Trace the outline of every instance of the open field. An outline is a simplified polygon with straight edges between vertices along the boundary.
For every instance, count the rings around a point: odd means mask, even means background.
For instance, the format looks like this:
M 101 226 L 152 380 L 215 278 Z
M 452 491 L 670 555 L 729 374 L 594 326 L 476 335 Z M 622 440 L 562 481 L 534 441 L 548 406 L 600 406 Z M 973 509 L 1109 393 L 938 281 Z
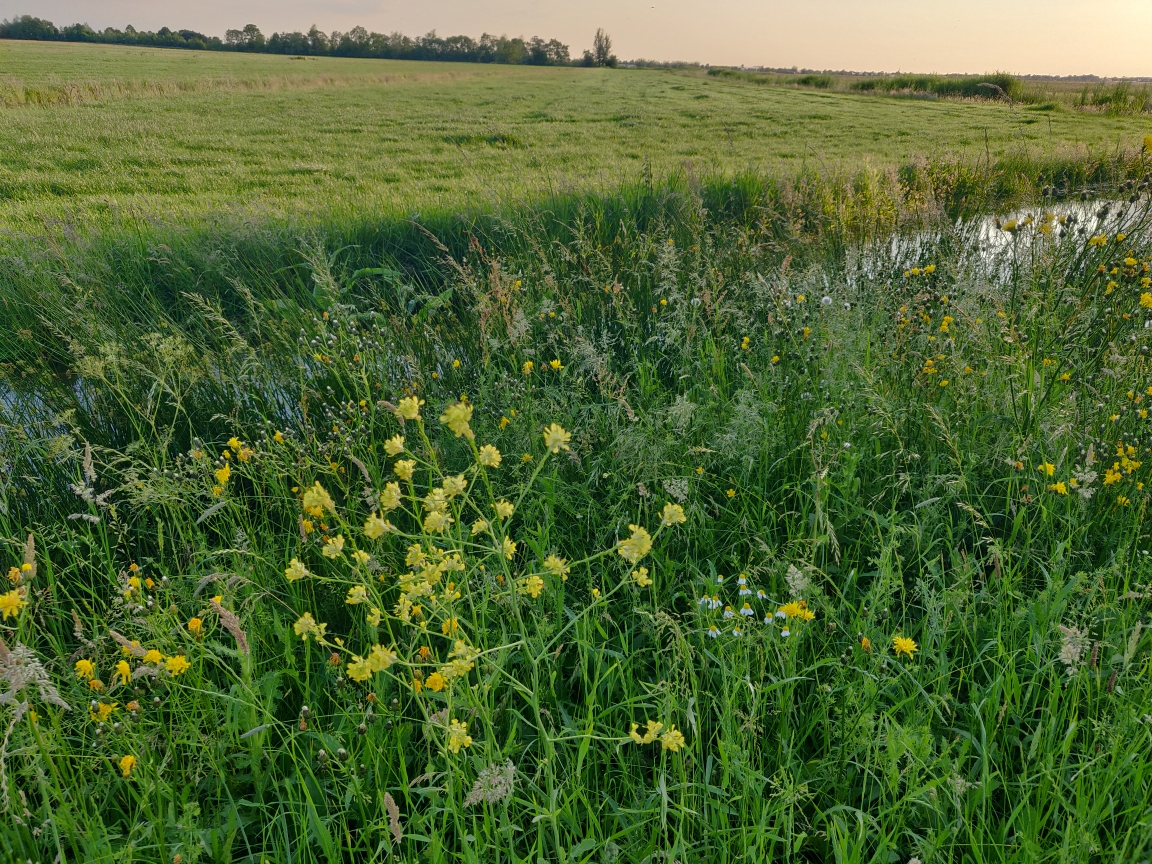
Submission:
M 315 72 L 280 73 L 282 58 L 209 55 L 235 64 L 200 76 L 195 54 L 130 51 L 115 80 L 80 63 L 67 80 L 96 82 L 73 102 L 0 109 L 0 165 L 26 197 L 8 200 L 0 264 L 0 654 L 0 858 L 21 862 L 445 862 L 961 864 L 1128 864 L 1152 857 L 1152 545 L 1147 516 L 1152 478 L 1152 217 L 1136 120 L 1055 112 L 1051 143 L 1002 105 L 804 92 L 665 72 L 318 63 Z M 19 45 L 27 87 L 65 92 L 42 55 Z M 999 223 L 955 216 L 1013 203 Z M 334 172 L 288 173 L 290 165 L 332 166 Z M 1067 192 L 1040 198 L 1038 176 Z M 710 170 L 671 172 L 688 157 Z M 1105 156 L 1077 153 L 1077 134 Z
M 1074 112 L 1031 112 L 994 103 L 931 102 L 773 87 L 670 71 L 562 69 L 281 57 L 38 43 L 0 42 L 0 103 L 16 106 L 0 114 L 0 221 L 26 226 L 42 215 L 87 221 L 161 214 L 179 220 L 231 208 L 283 214 L 333 211 L 386 212 L 482 205 L 574 189 L 606 189 L 636 177 L 646 167 L 658 176 L 689 165 L 696 174 L 752 169 L 789 177 L 804 169 L 825 173 L 870 166 L 882 170 L 928 156 L 975 164 L 1007 158 L 1041 161 L 1054 155 L 1077 160 L 1137 147 L 1150 124 L 1137 117 L 1110 117 Z

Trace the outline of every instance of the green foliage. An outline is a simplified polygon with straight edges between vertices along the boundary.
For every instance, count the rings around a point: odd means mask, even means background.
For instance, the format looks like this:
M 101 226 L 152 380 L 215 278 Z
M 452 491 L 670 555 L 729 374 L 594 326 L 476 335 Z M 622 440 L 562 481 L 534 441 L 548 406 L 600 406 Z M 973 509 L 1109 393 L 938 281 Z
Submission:
M 1075 223 L 1019 218 L 989 246 L 978 230 L 945 219 L 881 243 L 838 244 L 834 210 L 820 233 L 765 207 L 766 181 L 750 177 L 702 188 L 648 185 L 465 221 L 316 227 L 309 240 L 273 224 L 129 233 L 6 259 L 3 430 L 3 535 L 29 605 L 3 621 L 5 645 L 33 650 L 71 712 L 26 689 L 36 720 L 5 705 L 3 847 L 8 857 L 94 861 L 635 860 L 1141 860 L 1149 854 L 1148 685 L 1147 427 L 1146 208 Z M 459 551 L 467 570 L 440 574 L 426 631 L 395 614 L 414 541 Z M 423 504 L 381 512 L 397 459 L 418 458 L 415 496 L 462 473 L 470 491 L 448 503 L 449 533 L 419 537 Z M 655 534 L 667 501 L 682 503 L 689 521 L 656 535 L 644 587 L 615 548 L 639 524 Z M 111 631 L 192 667 L 112 685 L 122 651 Z M 444 665 L 458 635 L 482 654 L 444 691 L 411 685 Z M 469 526 L 502 498 L 516 506 L 501 528 L 519 545 L 510 560 Z M 358 684 L 347 669 L 375 643 L 397 651 L 397 661 Z M 434 419 L 467 393 L 476 445 Z M 633 743 L 651 720 L 683 732 L 683 749 Z M 410 391 L 425 400 L 423 426 L 399 422 L 393 409 Z M 573 433 L 569 449 L 546 455 L 542 429 L 554 421 Z M 323 647 L 292 630 L 304 612 L 328 626 Z M 90 658 L 108 689 L 94 694 L 73 669 Z M 504 454 L 501 467 L 477 470 L 477 446 L 492 443 Z M 363 532 L 373 510 L 413 537 Z M 101 728 L 83 709 L 92 700 L 121 703 Z M 814 621 L 776 619 L 775 609 L 803 599 Z M 467 723 L 471 744 L 450 750 L 450 720 Z M 322 536 L 345 538 L 341 556 L 325 557 Z M 894 655 L 895 635 L 915 640 L 914 657 Z M 568 579 L 544 565 L 549 554 L 569 560 Z M 390 458 L 384 442 L 403 433 L 406 452 Z M 317 480 L 334 500 L 300 499 Z M 285 579 L 293 557 L 312 575 Z M 358 584 L 370 601 L 345 602 Z
M 975 76 L 952 76 L 899 74 L 890 76 L 852 81 L 850 89 L 867 92 L 903 92 L 925 93 L 949 97 L 1020 100 L 1024 94 L 1024 88 L 1020 79 L 1006 73 L 997 72 L 989 75 Z

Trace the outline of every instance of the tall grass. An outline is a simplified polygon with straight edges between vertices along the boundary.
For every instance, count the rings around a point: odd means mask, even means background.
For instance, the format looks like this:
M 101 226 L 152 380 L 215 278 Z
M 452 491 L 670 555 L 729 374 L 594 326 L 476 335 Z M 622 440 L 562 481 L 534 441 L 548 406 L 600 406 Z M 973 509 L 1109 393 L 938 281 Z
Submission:
M 1017 218 L 992 247 L 938 204 L 910 198 L 887 216 L 747 177 L 721 184 L 642 182 L 616 195 L 573 197 L 486 218 L 423 217 L 421 223 L 226 226 L 76 240 L 4 257 L 3 515 L 18 609 L 2 621 L 5 647 L 33 650 L 69 711 L 32 685 L 29 655 L 3 654 L 2 846 L 11 859 L 107 861 L 654 861 L 1141 860 L 1150 854 L 1148 582 L 1147 491 L 1148 210 L 1141 201 L 1077 223 Z M 191 666 L 174 674 L 122 647 L 112 632 Z M 436 419 L 466 396 L 474 442 Z M 468 485 L 439 510 L 421 498 L 459 474 Z M 416 542 L 435 564 L 458 554 L 463 568 L 430 572 L 410 551 Z M 373 643 L 397 658 L 358 682 Z M 401 398 L 423 398 L 421 422 L 396 417 Z M 656 537 L 649 553 L 625 545 L 635 525 Z M 667 503 L 683 507 L 688 522 L 660 528 Z M 463 662 L 443 689 L 431 678 L 455 658 Z M 322 641 L 307 636 L 305 614 L 328 626 Z M 478 459 L 482 444 L 501 450 L 499 468 Z M 435 509 L 454 518 L 443 532 L 426 518 Z M 572 433 L 569 441 L 541 436 L 552 422 Z M 915 641 L 912 656 L 895 654 L 895 636 Z M 375 537 L 373 512 L 399 529 Z M 931 171 L 901 187 L 932 189 Z M 411 488 L 397 459 L 417 461 Z M 303 495 L 318 482 L 333 500 Z M 113 683 L 121 659 L 133 680 Z

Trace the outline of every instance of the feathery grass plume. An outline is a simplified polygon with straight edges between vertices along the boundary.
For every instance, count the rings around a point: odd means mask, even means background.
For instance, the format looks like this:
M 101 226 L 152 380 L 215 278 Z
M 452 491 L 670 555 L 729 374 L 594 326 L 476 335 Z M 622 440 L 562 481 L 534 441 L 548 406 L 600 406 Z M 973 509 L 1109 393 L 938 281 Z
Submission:
M 480 803 L 496 804 L 509 798 L 513 792 L 516 770 L 514 765 L 510 759 L 502 763 L 491 763 L 479 772 L 471 790 L 464 800 L 464 807 L 470 807 Z
M 138 659 L 143 659 L 147 652 L 138 642 L 128 639 L 122 635 L 115 631 L 110 629 L 109 634 L 120 646 L 123 649 Z
M 28 708 L 28 701 L 18 701 L 18 696 L 26 689 L 34 686 L 41 700 L 66 710 L 71 710 L 69 705 L 60 695 L 43 665 L 35 653 L 19 642 L 10 650 L 0 639 L 0 681 L 7 685 L 5 691 L 0 694 L 0 705 L 9 705 L 14 707 L 18 720 Z
M 785 578 L 789 591 L 790 596 L 795 599 L 800 599 L 808 588 L 810 583 L 807 574 L 794 564 L 790 563 Z
M 1061 646 L 1059 654 L 1059 659 L 1065 666 L 1068 675 L 1074 675 L 1084 653 L 1088 649 L 1089 640 L 1087 632 L 1081 630 L 1073 626 L 1066 626 L 1062 624 L 1057 626 L 1061 634 Z
M 385 792 L 384 799 L 385 809 L 388 817 L 389 825 L 389 830 L 396 845 L 400 844 L 403 839 L 403 829 L 400 819 L 400 812 L 398 806 L 390 792 Z
M 28 533 L 23 552 L 23 578 L 27 580 L 31 580 L 35 578 L 37 571 L 35 544 L 33 533 Z
M 223 627 L 234 637 L 240 651 L 246 655 L 250 653 L 246 634 L 240 624 L 238 617 L 232 612 L 224 607 L 217 600 L 213 599 L 209 603 L 216 613 Z

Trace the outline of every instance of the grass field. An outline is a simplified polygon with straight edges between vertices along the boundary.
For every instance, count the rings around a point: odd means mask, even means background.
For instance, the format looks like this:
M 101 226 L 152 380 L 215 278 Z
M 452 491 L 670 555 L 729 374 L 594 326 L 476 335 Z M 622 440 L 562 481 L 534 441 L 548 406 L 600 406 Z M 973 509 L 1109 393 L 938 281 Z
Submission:
M 1006 106 L 803 91 L 665 72 L 350 63 L 0 43 L 25 65 L 10 93 L 76 93 L 0 112 L 8 233 L 0 249 L 0 574 L 0 854 L 4 860 L 82 862 L 577 862 L 1126 863 L 1152 859 L 1152 543 L 1147 526 L 1152 445 L 1152 222 L 1137 120 L 1067 112 L 1024 125 Z M 998 224 L 954 217 L 1012 204 Z M 690 157 L 709 172 L 670 171 Z M 126 57 L 112 75 L 95 58 Z M 1055 205 L 1035 185 L 1063 187 Z
M 804 169 L 825 173 L 868 166 L 881 170 L 927 156 L 977 163 L 986 159 L 1102 156 L 1137 146 L 1150 126 L 1139 117 L 1109 117 L 1070 111 L 1032 112 L 991 103 L 932 102 L 771 87 L 671 71 L 558 69 L 323 59 L 8 42 L 0 44 L 0 104 L 7 105 L 0 128 L 0 220 L 12 227 L 35 224 L 39 216 L 87 221 L 160 215 L 178 220 L 230 209 L 258 213 L 389 212 L 492 204 L 563 191 L 612 188 L 647 168 L 659 176 L 687 166 L 696 174 L 754 170 L 790 177 Z

